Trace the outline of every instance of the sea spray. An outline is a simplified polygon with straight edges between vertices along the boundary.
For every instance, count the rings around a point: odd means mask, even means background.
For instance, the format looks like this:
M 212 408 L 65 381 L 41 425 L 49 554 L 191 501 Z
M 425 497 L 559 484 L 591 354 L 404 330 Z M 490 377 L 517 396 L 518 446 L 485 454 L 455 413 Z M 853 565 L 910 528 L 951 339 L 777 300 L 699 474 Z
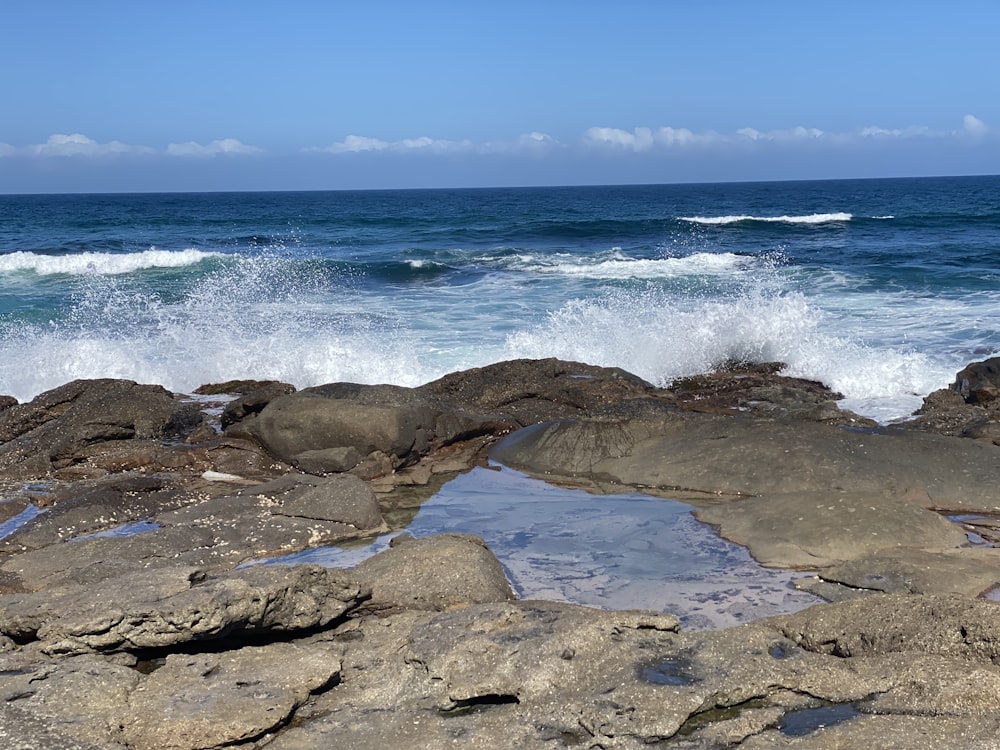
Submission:
M 78 289 L 65 316 L 42 325 L 3 323 L 0 328 L 4 356 L 0 361 L 0 379 L 5 391 L 22 401 L 75 378 L 115 377 L 160 384 L 183 393 L 204 383 L 243 378 L 279 379 L 304 387 L 332 381 L 391 382 L 417 386 L 426 375 L 416 362 L 412 344 L 397 320 L 365 308 L 348 284 L 334 299 L 313 299 L 320 289 L 329 294 L 330 282 L 314 267 L 310 273 L 289 273 L 288 262 L 261 256 L 238 259 L 196 281 L 171 301 L 126 279 L 92 274 Z
M 593 300 L 574 300 L 551 314 L 545 323 L 508 337 L 507 350 L 510 357 L 537 357 L 550 356 L 625 369 L 658 385 L 667 385 L 677 378 L 709 371 L 732 361 L 755 362 L 779 361 L 786 364 L 783 374 L 820 381 L 846 397 L 845 407 L 858 408 L 882 420 L 899 419 L 920 405 L 918 395 L 927 392 L 946 375 L 938 368 L 933 368 L 925 354 L 904 349 L 871 348 L 837 332 L 839 327 L 827 325 L 826 315 L 799 292 L 775 293 L 762 288 L 728 299 L 689 299 L 680 301 L 659 290 L 649 289 L 640 294 L 618 292 Z

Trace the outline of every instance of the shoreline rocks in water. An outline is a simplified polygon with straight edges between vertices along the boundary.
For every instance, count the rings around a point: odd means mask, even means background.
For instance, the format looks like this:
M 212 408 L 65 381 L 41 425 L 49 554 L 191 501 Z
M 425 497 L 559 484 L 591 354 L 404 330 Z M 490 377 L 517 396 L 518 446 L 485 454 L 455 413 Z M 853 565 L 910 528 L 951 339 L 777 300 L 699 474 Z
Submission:
M 1000 512 L 1000 360 L 972 364 L 907 423 L 885 428 L 836 407 L 837 396 L 817 383 L 781 377 L 779 365 L 735 365 L 660 389 L 620 370 L 552 360 L 518 360 L 450 375 L 418 388 L 333 384 L 296 391 L 288 384 L 243 382 L 203 388 L 201 403 L 127 381 L 77 381 L 0 411 L 0 477 L 13 515 L 30 502 L 47 510 L 0 541 L 0 735 L 10 747 L 151 749 L 352 747 L 703 748 L 996 746 L 1000 722 L 1000 603 L 978 598 L 1000 583 L 1000 553 L 992 543 Z M 249 564 L 264 558 L 386 531 L 446 478 L 487 460 L 493 459 L 556 483 L 615 493 L 630 489 L 693 503 L 698 518 L 749 549 L 765 565 L 817 571 L 799 584 L 837 602 L 714 632 L 685 632 L 671 613 L 603 611 L 565 603 L 515 600 L 498 561 L 475 536 L 449 534 L 406 540 L 350 570 Z M 945 514 L 960 515 L 980 541 L 975 547 Z

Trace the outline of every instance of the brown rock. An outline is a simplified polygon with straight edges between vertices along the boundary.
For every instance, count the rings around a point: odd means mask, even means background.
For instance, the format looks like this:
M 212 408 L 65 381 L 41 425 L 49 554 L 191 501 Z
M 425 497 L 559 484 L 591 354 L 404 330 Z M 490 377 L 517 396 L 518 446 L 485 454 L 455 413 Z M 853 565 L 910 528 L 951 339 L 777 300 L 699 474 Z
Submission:
M 227 404 L 220 417 L 223 429 L 241 421 L 250 415 L 260 413 L 273 399 L 296 392 L 295 387 L 289 384 L 272 381 L 241 391 L 241 396 Z
M 713 506 L 697 510 L 695 514 L 699 520 L 717 526 L 722 536 L 746 547 L 763 566 L 810 569 L 827 567 L 839 561 L 852 560 L 877 552 L 900 547 L 934 549 L 958 548 L 966 543 L 966 535 L 960 528 L 935 512 L 883 496 L 818 491 L 750 498 L 731 504 Z
M 958 392 L 967 403 L 978 404 L 986 404 L 1000 398 L 1000 357 L 995 357 L 983 361 L 972 363 L 958 373 L 955 381 L 949 388 Z
M 124 724 L 124 735 L 133 750 L 195 750 L 228 746 L 257 739 L 284 724 L 310 694 L 331 684 L 340 675 L 340 662 L 328 648 L 290 644 L 273 644 L 265 648 L 249 647 L 220 654 L 189 655 L 175 654 L 167 657 L 164 665 L 142 681 L 129 697 L 131 711 Z
M 29 403 L 10 407 L 0 413 L 0 471 L 14 477 L 41 476 L 86 460 L 88 450 L 97 444 L 148 438 L 181 437 L 202 422 L 202 416 L 195 405 L 178 403 L 163 387 L 137 384 L 131 381 L 106 380 L 77 380 L 42 394 Z
M 358 580 L 372 589 L 372 597 L 357 610 L 359 614 L 384 614 L 407 609 L 440 611 L 476 603 L 510 601 L 514 595 L 499 562 L 481 539 L 472 535 L 448 533 L 420 539 L 405 536 L 395 538 L 392 548 L 361 562 L 352 572 Z

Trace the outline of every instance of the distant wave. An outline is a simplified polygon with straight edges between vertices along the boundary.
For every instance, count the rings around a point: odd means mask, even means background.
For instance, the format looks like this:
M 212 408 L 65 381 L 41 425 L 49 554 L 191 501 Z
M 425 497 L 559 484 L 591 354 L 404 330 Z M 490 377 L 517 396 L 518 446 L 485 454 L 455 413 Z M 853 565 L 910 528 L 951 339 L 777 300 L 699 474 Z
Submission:
M 623 256 L 595 262 L 584 259 L 576 259 L 550 264 L 530 263 L 521 270 L 535 273 L 564 275 L 600 279 L 657 278 L 699 275 L 719 275 L 737 271 L 748 265 L 751 258 L 731 253 L 696 253 L 685 257 L 658 259 L 631 259 Z
M 121 254 L 89 252 L 65 255 L 47 255 L 21 251 L 0 255 L 0 274 L 21 271 L 32 271 L 40 275 L 66 274 L 71 275 L 93 274 L 102 275 L 124 274 L 151 268 L 177 268 L 196 264 L 207 258 L 219 256 L 219 253 L 205 252 L 193 249 L 170 251 L 153 248 L 142 252 Z
M 844 222 L 852 220 L 852 214 L 841 212 L 835 213 L 822 213 L 791 216 L 787 215 L 777 216 L 730 215 L 715 217 L 694 216 L 690 217 L 680 217 L 680 220 L 698 224 L 715 225 L 723 225 L 742 222 L 757 222 L 803 224 L 817 224 L 833 222 Z

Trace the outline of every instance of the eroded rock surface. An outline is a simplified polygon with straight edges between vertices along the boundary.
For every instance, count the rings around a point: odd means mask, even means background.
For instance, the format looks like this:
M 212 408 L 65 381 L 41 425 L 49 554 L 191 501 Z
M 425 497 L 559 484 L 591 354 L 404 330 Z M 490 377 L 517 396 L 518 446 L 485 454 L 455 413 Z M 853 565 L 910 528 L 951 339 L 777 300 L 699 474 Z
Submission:
M 160 386 L 140 385 L 131 381 L 102 379 L 98 380 L 77 380 L 42 394 L 29 403 L 13 406 L 0 412 L 0 470 L 8 476 L 40 476 L 81 463 L 107 444 L 126 440 L 177 437 L 201 422 L 202 417 L 196 408 L 181 403 Z
M 71 654 L 98 651 L 157 649 L 178 644 L 273 631 L 305 630 L 325 626 L 367 597 L 370 592 L 345 573 L 309 566 L 286 568 L 257 565 L 205 580 L 204 574 L 193 568 L 158 569 L 136 576 L 109 579 L 94 586 L 18 595 L 0 596 L 0 632 L 20 641 L 39 640 L 43 651 L 50 654 Z
M 322 478 L 291 475 L 280 480 L 243 489 L 237 494 L 197 499 L 178 508 L 168 508 L 152 516 L 148 530 L 124 536 L 90 536 L 67 543 L 36 547 L 36 539 L 59 537 L 64 529 L 60 515 L 41 515 L 8 538 L 7 549 L 25 549 L 0 561 L 0 591 L 36 591 L 64 585 L 90 585 L 107 579 L 154 569 L 185 565 L 211 572 L 227 571 L 249 560 L 286 554 L 322 544 L 379 533 L 386 530 L 373 491 L 353 475 Z
M 404 610 L 419 610 L 440 611 L 479 603 L 512 600 L 514 595 L 499 562 L 481 539 L 470 535 L 449 533 L 423 539 L 415 539 L 405 535 L 394 538 L 390 549 L 359 564 L 353 571 L 353 576 L 372 589 L 372 595 L 357 611 L 363 614 L 384 614 Z
M 1000 725 L 1000 603 L 975 598 L 1000 581 L 998 551 L 990 541 L 1000 503 L 1000 461 L 991 437 L 995 402 L 956 390 L 930 399 L 925 415 L 908 428 L 879 429 L 835 407 L 836 396 L 817 384 L 780 377 L 776 365 L 737 369 L 659 389 L 618 370 L 547 360 L 523 360 L 455 374 L 417 389 L 336 384 L 289 395 L 251 385 L 222 437 L 168 394 L 143 412 L 144 385 L 77 383 L 1 412 L 0 476 L 8 481 L 43 476 L 47 482 L 16 488 L 16 497 L 49 508 L 0 544 L 0 745 L 13 747 L 123 750 L 221 748 L 312 750 L 317 747 L 548 748 L 995 747 Z M 715 632 L 683 632 L 671 613 L 601 611 L 568 604 L 514 600 L 501 565 L 480 539 L 455 534 L 404 541 L 351 570 L 241 563 L 386 530 L 369 478 L 383 491 L 468 467 L 484 447 L 508 431 L 532 424 L 493 453 L 517 468 L 597 490 L 627 486 L 696 503 L 702 516 L 769 564 L 816 569 L 800 585 L 855 599 Z M 942 512 L 963 513 L 964 528 L 983 531 L 975 548 Z M 115 526 L 139 522 L 131 535 L 116 536 Z
M 909 549 L 955 549 L 967 545 L 967 536 L 958 525 L 950 522 L 940 514 L 910 503 L 890 499 L 883 495 L 867 496 L 859 493 L 804 492 L 753 497 L 734 503 L 701 508 L 694 513 L 699 520 L 718 526 L 721 536 L 750 548 L 758 562 L 772 567 L 825 568 L 836 563 L 902 547 Z

